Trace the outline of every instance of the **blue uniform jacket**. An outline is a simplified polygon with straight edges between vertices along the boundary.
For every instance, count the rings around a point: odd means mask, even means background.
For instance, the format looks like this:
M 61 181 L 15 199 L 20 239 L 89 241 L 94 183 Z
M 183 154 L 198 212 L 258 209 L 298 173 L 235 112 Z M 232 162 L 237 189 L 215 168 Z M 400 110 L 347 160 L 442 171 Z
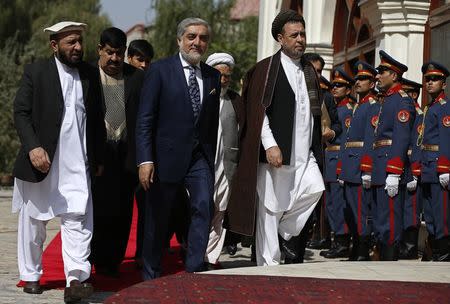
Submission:
M 415 118 L 415 109 L 413 100 L 401 89 L 401 85 L 399 83 L 388 91 L 381 106 L 377 126 L 375 130 L 375 135 L 373 147 L 373 162 L 372 185 L 384 185 L 388 174 L 395 174 L 402 175 L 404 170 L 404 166 L 410 141 L 411 132 Z M 405 182 L 403 175 L 400 182 Z M 385 144 L 378 145 L 384 142 Z
M 440 144 L 438 163 L 437 169 L 439 173 L 450 173 L 450 101 L 448 97 L 445 98 L 446 103 L 442 106 L 442 112 L 443 116 L 441 121 L 443 126 L 440 130 L 441 138 L 444 140 Z
M 342 126 L 342 133 L 333 140 L 332 146 L 340 146 L 342 141 L 344 141 L 348 126 L 350 125 L 351 118 L 353 110 L 353 104 L 350 99 L 346 97 L 337 105 L 337 109 L 339 121 Z M 337 182 L 337 177 L 336 170 L 339 157 L 340 151 L 329 151 L 325 150 L 325 157 L 324 180 L 327 182 Z
M 375 106 L 377 102 L 373 95 L 369 94 L 360 100 L 354 111 L 350 126 L 345 134 L 346 138 L 341 144 L 341 154 L 340 161 L 341 172 L 339 178 L 347 182 L 356 183 L 361 184 L 361 171 L 360 164 L 364 151 L 364 145 L 366 129 L 372 139 L 368 144 L 372 145 L 373 139 L 373 133 L 374 127 L 372 124 L 372 116 L 370 114 L 373 110 L 371 109 Z M 350 144 L 359 142 L 364 144 L 360 147 L 355 146 L 351 147 Z M 347 143 L 349 143 L 349 147 L 345 147 Z
M 449 144 L 450 139 L 448 136 L 448 129 L 450 125 L 446 126 L 446 118 L 449 114 L 444 114 L 444 109 L 449 107 L 443 107 L 449 102 L 442 93 L 439 97 L 435 99 L 424 114 L 425 115 L 424 124 L 424 136 L 422 145 L 421 162 L 421 174 L 422 178 L 421 181 L 427 183 L 439 183 L 438 166 L 438 160 L 440 155 L 440 151 L 446 151 L 445 146 Z M 433 151 L 425 147 L 429 146 L 438 146 L 438 151 Z

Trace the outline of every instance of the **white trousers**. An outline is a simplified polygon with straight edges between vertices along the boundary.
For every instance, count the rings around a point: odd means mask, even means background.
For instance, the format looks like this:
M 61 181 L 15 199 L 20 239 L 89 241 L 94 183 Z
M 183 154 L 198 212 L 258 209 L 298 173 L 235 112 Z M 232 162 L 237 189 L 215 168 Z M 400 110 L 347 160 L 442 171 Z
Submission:
M 212 264 L 216 264 L 220 256 L 223 246 L 225 238 L 226 233 L 226 229 L 223 228 L 223 223 L 224 219 L 225 211 L 216 211 L 212 220 L 211 225 L 211 231 L 210 231 L 208 244 L 205 257 L 205 261 Z
M 263 201 L 259 200 L 257 216 L 256 239 L 256 258 L 258 266 L 280 265 L 281 255 L 279 246 L 278 233 L 284 240 L 289 240 L 291 237 L 299 235 L 316 205 L 322 194 L 322 191 L 314 193 L 303 194 L 297 201 L 290 210 L 282 212 L 273 212 L 266 208 Z
M 92 203 L 89 203 L 87 213 L 83 215 L 71 213 L 63 214 L 59 215 L 61 222 L 62 255 L 64 264 L 64 269 L 66 280 L 66 286 L 70 286 L 71 280 L 78 280 L 82 282 L 89 278 L 91 271 L 91 266 L 88 260 L 90 253 L 90 244 L 92 236 L 93 227 L 92 210 Z M 38 281 L 43 274 L 42 263 L 43 245 L 46 238 L 46 226 L 48 221 L 43 221 L 32 218 L 27 213 L 27 208 L 20 208 L 18 224 L 18 266 L 21 280 L 26 281 Z

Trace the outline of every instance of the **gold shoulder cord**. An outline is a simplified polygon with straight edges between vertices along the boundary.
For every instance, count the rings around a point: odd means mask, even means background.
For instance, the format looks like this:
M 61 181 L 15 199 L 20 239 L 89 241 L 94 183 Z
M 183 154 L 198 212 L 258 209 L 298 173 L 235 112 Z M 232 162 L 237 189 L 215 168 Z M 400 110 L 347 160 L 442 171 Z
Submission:
M 425 119 L 428 109 L 428 104 L 424 109 L 423 117 L 421 125 L 418 125 L 422 127 L 420 127 L 420 131 L 418 135 L 417 142 L 416 140 L 416 144 L 419 148 L 422 145 L 424 136 L 425 126 Z

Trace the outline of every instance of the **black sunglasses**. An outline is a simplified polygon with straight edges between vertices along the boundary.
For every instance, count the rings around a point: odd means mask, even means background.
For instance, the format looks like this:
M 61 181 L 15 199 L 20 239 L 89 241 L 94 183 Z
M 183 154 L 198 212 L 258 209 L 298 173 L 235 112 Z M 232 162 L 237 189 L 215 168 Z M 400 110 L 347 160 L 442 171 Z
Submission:
M 379 74 L 385 73 L 384 72 L 389 70 L 389 69 L 383 66 L 380 66 L 376 68 L 376 69 L 378 73 Z
M 433 75 L 429 76 L 426 76 L 425 79 L 426 82 L 432 81 L 433 82 L 438 81 L 444 79 L 441 76 Z
M 346 87 L 346 85 L 342 83 L 334 83 L 331 85 L 333 89 L 335 86 L 337 88 Z

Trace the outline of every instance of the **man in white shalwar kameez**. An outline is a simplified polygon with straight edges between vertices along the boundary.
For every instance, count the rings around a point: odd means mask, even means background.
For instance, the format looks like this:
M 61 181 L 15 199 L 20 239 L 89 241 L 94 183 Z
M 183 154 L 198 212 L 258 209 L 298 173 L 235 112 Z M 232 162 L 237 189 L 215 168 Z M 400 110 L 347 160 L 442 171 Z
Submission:
M 48 60 L 27 67 L 15 101 L 15 120 L 23 150 L 31 149 L 28 154 L 32 166 L 29 171 L 23 169 L 26 161 L 18 157 L 15 170 L 15 181 L 12 205 L 12 212 L 19 212 L 18 231 L 18 265 L 21 280 L 25 282 L 24 293 L 43 293 L 38 281 L 43 274 L 42 263 L 43 244 L 46 238 L 46 223 L 54 217 L 59 217 L 61 221 L 62 254 L 66 279 L 65 302 L 75 302 L 91 294 L 94 288 L 88 283 L 82 283 L 90 277 L 91 267 L 88 260 L 93 227 L 90 167 L 88 159 L 87 132 L 87 117 L 97 108 L 95 115 L 99 115 L 101 108 L 94 105 L 87 111 L 86 104 L 97 102 L 100 95 L 85 91 L 84 85 L 91 80 L 87 74 L 95 75 L 82 61 L 82 46 L 81 33 L 87 25 L 74 22 L 61 22 L 43 30 L 50 33 L 50 39 L 54 57 Z M 54 133 L 52 138 L 45 122 L 51 122 L 56 117 L 56 126 L 48 126 L 59 131 Z M 32 117 L 33 125 L 29 126 L 24 118 L 28 114 Z M 49 90 L 48 94 L 41 99 L 39 90 Z M 46 106 L 59 107 L 60 113 L 47 109 Z M 48 80 L 42 80 L 40 73 L 47 73 Z M 96 83 L 89 83 L 92 91 Z M 32 107 L 31 111 L 27 112 L 26 107 Z M 31 127 L 34 132 L 29 133 Z M 94 140 L 103 140 L 98 137 Z
M 223 226 L 224 218 L 230 193 L 231 180 L 237 165 L 239 148 L 238 145 L 238 115 L 240 104 L 240 96 L 229 88 L 232 73 L 235 63 L 234 59 L 230 54 L 224 53 L 213 53 L 207 59 L 205 63 L 215 68 L 221 73 L 221 85 L 220 108 L 217 143 L 215 162 L 215 177 L 214 194 L 215 212 L 211 223 L 211 227 L 208 244 L 205 256 L 205 261 L 211 264 L 217 264 L 221 252 L 225 241 L 226 231 Z
M 257 265 L 276 265 L 280 263 L 281 255 L 278 235 L 286 242 L 301 232 L 325 188 L 321 174 L 314 155 L 311 150 L 314 124 L 305 78 L 300 61 L 306 45 L 306 39 L 304 26 L 302 22 L 288 22 L 283 23 L 281 32 L 277 34 L 278 41 L 281 45 L 281 64 L 279 74 L 284 72 L 295 98 L 295 111 L 293 119 L 290 163 L 284 165 L 282 152 L 273 134 L 269 118 L 265 114 L 261 134 L 261 142 L 266 152 L 267 163 L 259 163 L 257 177 L 257 193 L 259 201 L 256 224 L 256 253 Z M 275 87 L 274 97 L 277 94 L 276 90 L 282 86 Z M 275 111 L 275 104 L 272 110 Z

